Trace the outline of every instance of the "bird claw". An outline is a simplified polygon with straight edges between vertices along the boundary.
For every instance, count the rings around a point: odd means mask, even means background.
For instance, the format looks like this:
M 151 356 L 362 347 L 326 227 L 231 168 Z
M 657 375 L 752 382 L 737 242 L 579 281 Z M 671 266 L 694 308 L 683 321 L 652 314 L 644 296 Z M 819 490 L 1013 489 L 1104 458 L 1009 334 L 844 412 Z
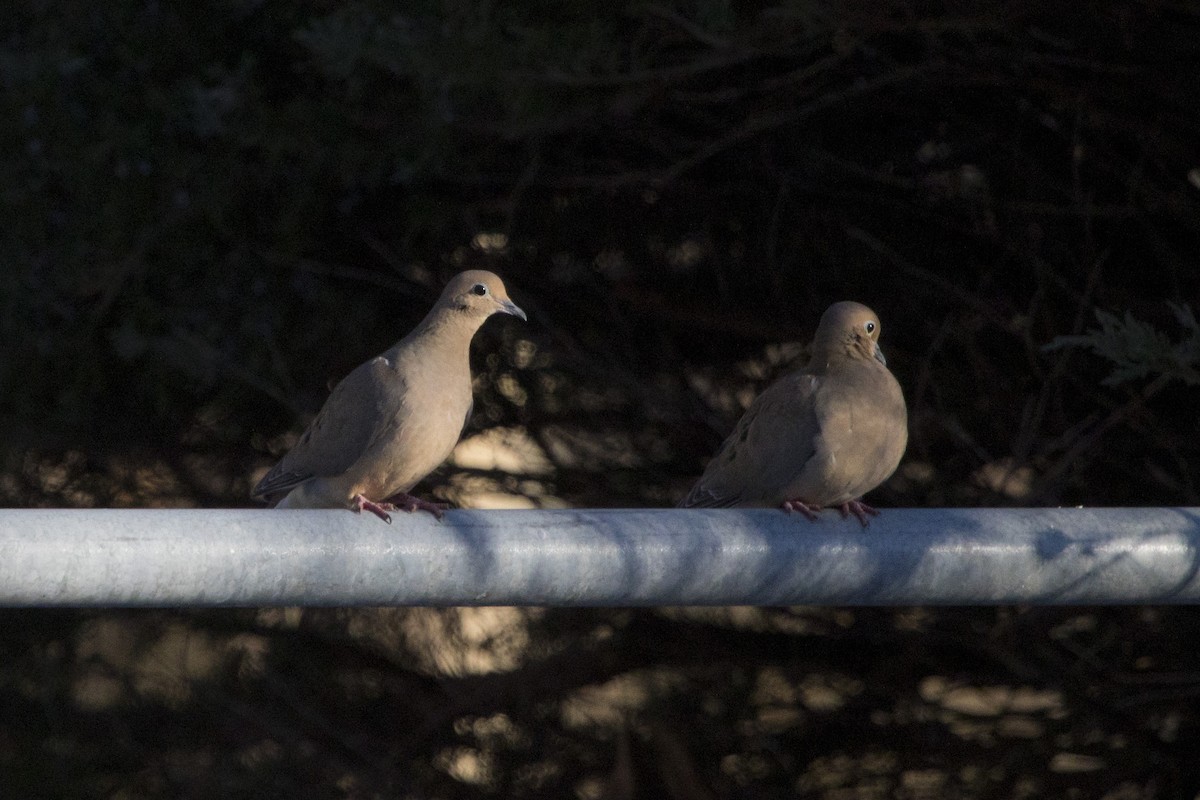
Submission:
M 432 514 L 440 521 L 444 516 L 444 511 L 450 508 L 449 504 L 425 500 L 406 493 L 400 493 L 388 498 L 388 504 L 394 503 L 393 508 L 411 513 L 419 510 L 426 511 Z
M 360 513 L 364 510 L 370 511 L 389 525 L 392 521 L 391 516 L 386 512 L 397 510 L 397 506 L 387 501 L 377 503 L 368 499 L 363 494 L 357 494 L 353 499 L 354 504 L 351 510 L 356 513 Z
M 878 516 L 880 512 L 876 509 L 864 503 L 860 500 L 852 500 L 837 506 L 843 519 L 853 515 L 864 528 L 869 527 L 868 516 Z M 816 513 L 822 511 L 822 506 L 807 503 L 798 499 L 783 501 L 782 508 L 788 512 L 798 512 L 804 515 L 809 521 L 815 522 L 819 519 Z
M 810 522 L 815 522 L 819 520 L 816 512 L 822 511 L 822 507 L 818 505 L 806 503 L 798 499 L 783 501 L 782 506 L 783 510 L 790 513 L 795 511 L 800 513 L 807 518 Z
M 839 510 L 843 519 L 852 514 L 857 518 L 863 528 L 869 527 L 868 516 L 877 516 L 881 513 L 876 509 L 864 503 L 860 500 L 852 500 L 839 506 Z

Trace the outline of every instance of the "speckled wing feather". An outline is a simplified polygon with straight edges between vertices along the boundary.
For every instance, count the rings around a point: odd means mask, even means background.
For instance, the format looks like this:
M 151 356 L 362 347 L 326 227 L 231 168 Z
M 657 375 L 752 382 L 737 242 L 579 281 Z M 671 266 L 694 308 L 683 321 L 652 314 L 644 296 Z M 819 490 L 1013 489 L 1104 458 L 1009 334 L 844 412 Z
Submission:
M 701 477 L 678 506 L 700 508 L 724 508 L 739 505 L 774 505 L 773 496 L 794 482 L 816 451 L 816 441 L 820 432 L 815 400 L 821 381 L 819 377 L 800 371 L 789 374 L 772 385 L 756 398 L 708 465 Z
M 406 387 L 402 377 L 395 372 L 382 355 L 359 366 L 337 384 L 324 405 L 294 446 L 258 483 L 251 494 L 256 497 L 265 497 L 286 492 L 315 477 L 338 475 L 350 468 L 368 449 L 380 430 L 394 415 L 394 409 L 401 405 Z

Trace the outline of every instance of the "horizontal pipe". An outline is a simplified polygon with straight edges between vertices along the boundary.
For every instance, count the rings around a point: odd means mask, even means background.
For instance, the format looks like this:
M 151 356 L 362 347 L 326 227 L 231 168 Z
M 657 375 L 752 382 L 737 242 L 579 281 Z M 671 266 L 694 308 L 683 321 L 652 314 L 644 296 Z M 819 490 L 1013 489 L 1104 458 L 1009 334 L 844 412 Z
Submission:
M 866 529 L 829 511 L 816 523 L 776 510 L 654 510 L 450 511 L 440 523 L 427 513 L 394 513 L 394 524 L 340 510 L 0 510 L 0 606 L 532 605 L 559 606 L 701 605 L 1120 604 L 1179 604 L 1200 602 L 1200 508 L 1095 508 L 1085 509 L 885 509 Z

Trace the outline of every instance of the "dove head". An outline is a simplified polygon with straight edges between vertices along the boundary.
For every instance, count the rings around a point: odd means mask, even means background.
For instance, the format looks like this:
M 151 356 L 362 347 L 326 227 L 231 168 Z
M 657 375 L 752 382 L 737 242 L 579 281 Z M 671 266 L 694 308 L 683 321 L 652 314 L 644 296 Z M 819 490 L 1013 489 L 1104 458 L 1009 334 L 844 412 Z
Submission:
M 881 327 L 878 318 L 870 308 L 853 301 L 843 301 L 831 305 L 822 316 L 815 336 L 813 348 L 815 355 L 819 353 L 827 357 L 836 354 L 846 357 L 870 360 L 874 358 L 886 367 L 886 361 L 877 343 Z
M 477 325 L 493 314 L 498 313 L 510 314 L 527 321 L 526 313 L 510 300 L 504 285 L 500 278 L 493 273 L 483 270 L 469 270 L 456 275 L 444 289 L 438 302 L 437 307 L 448 308 L 465 315 Z

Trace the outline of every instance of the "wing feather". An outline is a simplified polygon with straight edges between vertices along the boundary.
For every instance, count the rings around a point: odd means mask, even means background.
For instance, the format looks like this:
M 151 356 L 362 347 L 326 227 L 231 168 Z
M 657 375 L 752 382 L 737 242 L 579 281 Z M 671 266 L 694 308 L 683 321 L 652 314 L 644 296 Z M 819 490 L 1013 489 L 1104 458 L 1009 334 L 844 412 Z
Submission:
M 384 357 L 380 356 L 359 366 L 336 385 L 324 405 L 293 447 L 255 486 L 251 496 L 263 497 L 286 492 L 311 479 L 342 474 L 367 450 L 385 425 L 394 417 L 395 406 L 402 403 L 405 389 L 401 377 Z
M 770 386 L 756 398 L 708 465 L 703 474 L 679 506 L 701 508 L 724 508 L 741 505 L 774 505 L 786 498 L 778 497 L 800 474 L 815 453 L 819 427 L 816 411 L 816 394 L 822 381 L 818 376 L 801 371 L 786 376 Z

